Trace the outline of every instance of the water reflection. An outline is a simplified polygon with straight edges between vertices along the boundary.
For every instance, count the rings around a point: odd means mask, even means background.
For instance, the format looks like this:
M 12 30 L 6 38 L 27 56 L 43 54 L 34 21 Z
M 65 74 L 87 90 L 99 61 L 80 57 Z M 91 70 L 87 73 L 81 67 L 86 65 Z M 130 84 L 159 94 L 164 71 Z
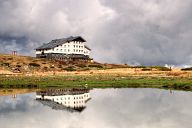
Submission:
M 89 90 L 87 89 L 46 89 L 48 90 L 38 91 L 36 93 L 36 100 L 42 103 L 43 104 L 48 106 L 52 108 L 53 109 L 60 110 L 77 111 L 81 112 L 86 107 L 86 103 L 90 98 Z
M 165 90 L 153 89 L 133 89 L 129 88 L 127 89 L 94 89 L 89 91 L 91 97 L 90 101 L 85 104 L 86 108 L 81 113 L 77 112 L 73 112 L 53 109 L 47 105 L 43 105 L 40 101 L 46 101 L 45 98 L 47 96 L 39 95 L 42 100 L 36 100 L 36 92 L 29 93 L 23 94 L 17 94 L 17 97 L 13 99 L 11 95 L 5 96 L 0 96 L 0 123 L 2 128 L 99 128 L 97 127 L 106 128 L 128 128 L 126 127 L 135 128 L 191 128 L 192 112 L 191 110 L 192 106 L 192 92 L 176 91 Z M 57 104 L 55 99 L 53 102 Z M 59 103 L 59 105 L 64 105 Z M 56 96 L 57 94 L 53 94 Z

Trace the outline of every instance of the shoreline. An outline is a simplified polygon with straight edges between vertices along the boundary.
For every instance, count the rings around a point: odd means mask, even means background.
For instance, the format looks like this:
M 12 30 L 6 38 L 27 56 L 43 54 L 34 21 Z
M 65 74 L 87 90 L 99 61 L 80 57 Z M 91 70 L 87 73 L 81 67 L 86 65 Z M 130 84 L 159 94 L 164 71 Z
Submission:
M 174 74 L 174 72 L 158 72 L 154 73 L 146 72 L 139 73 L 129 74 L 125 71 L 124 73 L 115 72 L 111 73 L 110 72 L 100 73 L 91 71 L 91 73 L 87 71 L 87 73 L 68 72 L 67 74 L 51 74 L 53 75 L 47 74 L 40 74 L 24 75 L 20 74 L 12 75 L 0 75 L 0 88 L 40 88 L 57 87 L 55 88 L 64 87 L 70 87 L 79 88 L 83 87 L 88 88 L 139 88 L 159 88 L 170 89 L 183 90 L 187 90 L 191 91 L 192 89 L 192 81 L 191 72 L 188 73 L 184 72 L 179 73 L 182 75 L 170 75 L 171 73 Z

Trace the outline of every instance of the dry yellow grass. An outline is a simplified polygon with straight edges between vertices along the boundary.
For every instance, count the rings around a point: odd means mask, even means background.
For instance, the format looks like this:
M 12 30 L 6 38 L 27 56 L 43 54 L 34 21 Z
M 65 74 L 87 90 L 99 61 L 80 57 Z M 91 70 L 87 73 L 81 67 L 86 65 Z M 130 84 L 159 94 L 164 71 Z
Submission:
M 183 71 L 182 72 L 180 68 L 173 68 L 172 71 L 159 71 L 155 68 L 151 68 L 151 70 L 147 71 L 142 71 L 142 68 L 128 68 L 128 66 L 127 65 L 107 64 L 93 63 L 83 62 L 67 63 L 69 64 L 57 62 L 44 59 L 40 59 L 32 57 L 24 56 L 14 56 L 10 55 L 0 54 L 0 74 L 15 75 L 39 75 L 43 76 L 50 75 L 82 75 L 103 74 L 107 75 L 107 74 L 111 75 L 114 74 L 118 75 L 146 76 L 167 77 L 191 77 L 192 73 L 189 71 Z M 64 70 L 65 67 L 69 67 L 70 66 L 74 67 L 78 70 L 76 71 L 71 71 L 69 72 Z M 21 73 L 15 73 L 11 70 L 16 67 L 20 67 Z M 39 67 L 29 67 L 30 63 L 34 63 L 39 65 Z M 90 67 L 89 65 L 93 66 L 93 65 L 105 67 L 106 68 L 97 69 L 94 67 Z M 90 69 L 88 70 L 80 70 L 84 68 L 78 67 L 79 65 L 81 66 L 85 66 L 85 67 Z M 47 67 L 46 69 L 44 68 Z
M 13 95 L 13 96 L 17 94 L 22 94 L 36 91 L 37 89 L 36 90 L 32 89 L 0 89 L 0 96 L 4 96 Z

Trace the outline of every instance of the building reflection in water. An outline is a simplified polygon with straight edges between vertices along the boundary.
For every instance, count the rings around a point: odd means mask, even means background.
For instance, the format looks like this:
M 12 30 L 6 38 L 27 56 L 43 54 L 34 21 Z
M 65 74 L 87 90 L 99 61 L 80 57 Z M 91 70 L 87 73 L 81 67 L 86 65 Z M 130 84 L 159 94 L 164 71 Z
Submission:
M 36 93 L 36 100 L 42 103 L 43 104 L 53 108 L 53 109 L 62 110 L 74 111 L 78 111 L 80 112 L 85 109 L 86 105 L 86 102 L 91 99 L 90 97 L 89 90 L 87 89 L 76 89 L 72 88 L 74 89 L 49 89 L 38 91 Z

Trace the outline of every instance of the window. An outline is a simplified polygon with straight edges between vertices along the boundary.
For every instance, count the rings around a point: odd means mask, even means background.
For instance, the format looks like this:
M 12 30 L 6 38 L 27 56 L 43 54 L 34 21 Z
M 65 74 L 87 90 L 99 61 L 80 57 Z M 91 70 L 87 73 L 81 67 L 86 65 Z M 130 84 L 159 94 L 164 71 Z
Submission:
M 70 49 L 68 49 L 68 52 L 70 52 Z
M 75 48 L 73 51 L 75 52 Z

